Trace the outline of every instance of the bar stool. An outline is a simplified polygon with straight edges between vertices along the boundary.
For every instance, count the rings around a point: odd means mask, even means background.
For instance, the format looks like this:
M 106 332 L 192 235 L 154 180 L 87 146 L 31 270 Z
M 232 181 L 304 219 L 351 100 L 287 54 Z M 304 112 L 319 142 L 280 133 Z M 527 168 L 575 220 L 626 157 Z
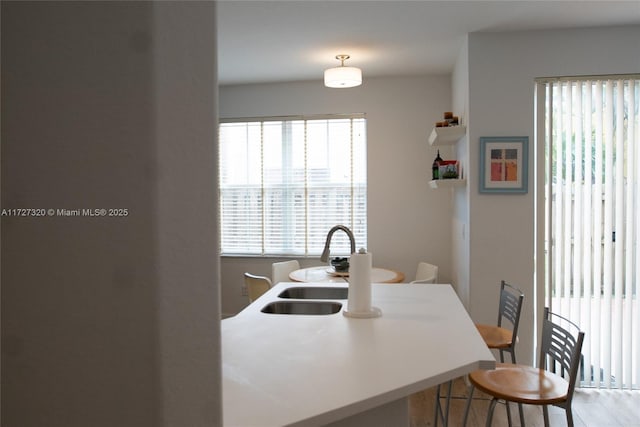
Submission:
M 500 300 L 497 325 L 476 324 L 476 327 L 489 348 L 499 350 L 500 356 L 500 361 L 504 364 L 504 351 L 510 354 L 512 363 L 516 363 L 515 348 L 520 317 L 524 296 L 520 290 L 502 280 L 500 290 Z M 511 329 L 503 328 L 503 319 L 511 324 Z
M 509 284 L 502 279 L 500 289 L 500 298 L 497 325 L 475 324 L 478 331 L 489 348 L 498 350 L 500 355 L 500 362 L 504 364 L 504 352 L 510 353 L 511 364 L 516 364 L 515 345 L 517 342 L 517 335 L 524 295 L 519 289 Z M 466 425 L 466 422 L 474 388 L 472 384 L 469 388 L 469 395 L 467 399 L 463 425 Z M 524 421 L 522 404 L 518 402 L 519 414 L 522 425 Z M 510 411 L 507 401 L 507 414 L 509 425 L 512 425 Z M 510 323 L 511 329 L 503 327 L 503 321 Z
M 566 318 L 550 312 L 548 308 L 544 309 L 539 369 L 524 365 L 502 363 L 498 364 L 495 370 L 476 370 L 468 375 L 472 385 L 492 397 L 485 425 L 490 427 L 496 403 L 500 400 L 516 402 L 520 405 L 526 404 L 543 406 L 544 426 L 549 427 L 548 405 L 558 406 L 566 410 L 567 426 L 574 427 L 571 404 L 576 382 L 584 334 L 577 325 Z M 470 399 L 465 410 L 464 423 L 466 424 Z M 521 418 L 521 426 L 525 425 Z

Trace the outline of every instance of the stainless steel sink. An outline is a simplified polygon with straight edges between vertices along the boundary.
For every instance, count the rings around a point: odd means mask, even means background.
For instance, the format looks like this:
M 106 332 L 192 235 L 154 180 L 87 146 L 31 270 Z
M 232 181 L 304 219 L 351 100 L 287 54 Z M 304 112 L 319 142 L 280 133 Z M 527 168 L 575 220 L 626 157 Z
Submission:
M 281 292 L 278 297 L 282 298 L 303 299 L 348 299 L 348 288 L 344 287 L 291 287 Z
M 276 301 L 268 304 L 262 308 L 261 312 L 271 314 L 305 315 L 326 315 L 338 313 L 342 309 L 342 304 L 337 302 L 323 301 Z

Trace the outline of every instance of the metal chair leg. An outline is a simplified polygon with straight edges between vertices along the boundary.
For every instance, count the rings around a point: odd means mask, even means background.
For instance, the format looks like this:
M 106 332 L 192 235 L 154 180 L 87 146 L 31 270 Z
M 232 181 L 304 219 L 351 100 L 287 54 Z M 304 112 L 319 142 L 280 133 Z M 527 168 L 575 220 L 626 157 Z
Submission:
M 520 419 L 521 427 L 525 427 L 525 423 L 523 411 L 523 405 L 520 403 L 518 403 L 518 407 Z
M 508 425 L 510 427 L 512 427 L 512 420 L 511 415 L 509 402 L 507 401 L 505 401 L 505 407 L 507 415 Z
M 492 420 L 495 407 L 498 401 L 498 399 L 497 398 L 493 398 L 490 404 L 487 416 L 486 425 L 486 427 L 491 427 Z
M 546 405 L 543 406 L 543 411 L 544 423 L 545 427 L 549 427 L 550 426 L 549 421 L 548 406 Z
M 567 425 L 569 427 L 573 427 L 574 425 L 571 407 L 571 405 L 568 405 L 565 409 L 566 413 Z
M 448 427 L 448 420 L 451 398 L 453 381 L 449 381 L 448 386 L 448 390 L 446 396 L 446 403 L 444 409 L 440 403 L 441 395 L 441 384 L 438 385 L 436 389 L 436 400 L 435 404 L 434 417 L 434 427 L 438 427 L 438 419 L 441 418 L 442 419 L 443 427 Z
M 436 389 L 435 401 L 434 414 L 434 424 L 433 422 L 434 427 L 438 427 L 438 420 L 441 414 L 440 401 L 440 385 L 438 385 Z
M 469 385 L 468 390 L 468 397 L 465 406 L 465 410 L 464 414 L 462 427 L 466 427 L 466 425 L 470 408 L 472 402 L 472 398 L 474 390 L 474 386 L 473 385 Z
M 446 408 L 445 406 L 443 425 L 444 427 L 448 427 L 448 419 L 450 407 L 451 398 L 453 385 L 453 381 L 451 379 L 448 384 L 448 390 L 446 400 Z

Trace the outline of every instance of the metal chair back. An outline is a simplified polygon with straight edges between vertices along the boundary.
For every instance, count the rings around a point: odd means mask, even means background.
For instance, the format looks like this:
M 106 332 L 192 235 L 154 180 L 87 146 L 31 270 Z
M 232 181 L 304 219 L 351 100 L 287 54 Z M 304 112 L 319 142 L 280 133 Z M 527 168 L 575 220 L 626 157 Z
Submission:
M 501 349 L 500 352 L 501 362 L 504 362 L 503 351 L 509 352 L 513 363 L 516 363 L 515 351 L 515 347 L 523 303 L 524 295 L 519 289 L 509 284 L 502 280 L 501 282 L 499 307 L 497 324 L 499 327 L 503 327 L 503 321 L 506 320 L 511 324 L 512 336 L 511 347 L 507 349 Z
M 581 351 L 584 338 L 584 332 L 582 332 L 577 324 L 562 316 L 551 312 L 548 307 L 545 307 L 544 312 L 541 347 L 540 362 L 539 367 L 562 376 L 568 381 L 568 397 L 567 402 L 560 406 L 564 407 L 571 405 L 571 401 L 575 387 L 581 356 Z

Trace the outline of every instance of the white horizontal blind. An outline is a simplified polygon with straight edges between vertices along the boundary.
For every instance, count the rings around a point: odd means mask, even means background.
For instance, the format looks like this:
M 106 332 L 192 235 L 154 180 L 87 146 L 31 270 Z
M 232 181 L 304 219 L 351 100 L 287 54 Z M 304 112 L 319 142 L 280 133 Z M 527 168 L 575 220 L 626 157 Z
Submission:
M 345 225 L 353 231 L 358 246 L 366 247 L 367 226 L 366 221 L 367 202 L 366 167 L 366 121 L 360 114 L 346 117 L 263 119 L 224 122 L 220 124 L 220 185 L 219 192 L 221 227 L 221 252 L 228 255 L 284 255 L 313 256 L 321 254 L 328 231 L 336 224 Z M 345 234 L 337 233 L 332 240 L 332 255 L 349 254 L 351 246 Z
M 640 80 L 635 76 L 624 78 L 563 79 L 547 83 L 547 192 L 551 215 L 548 227 L 548 265 L 551 269 L 547 298 L 552 310 L 573 320 L 586 332 L 583 350 L 582 385 L 609 388 L 640 388 L 640 308 L 638 304 L 638 284 L 640 280 L 640 250 L 637 245 L 640 238 L 640 128 L 639 120 Z

